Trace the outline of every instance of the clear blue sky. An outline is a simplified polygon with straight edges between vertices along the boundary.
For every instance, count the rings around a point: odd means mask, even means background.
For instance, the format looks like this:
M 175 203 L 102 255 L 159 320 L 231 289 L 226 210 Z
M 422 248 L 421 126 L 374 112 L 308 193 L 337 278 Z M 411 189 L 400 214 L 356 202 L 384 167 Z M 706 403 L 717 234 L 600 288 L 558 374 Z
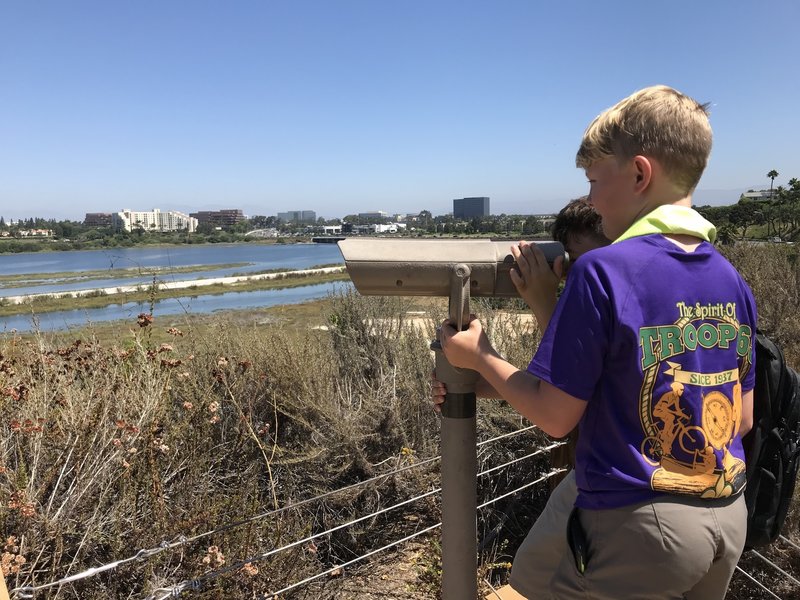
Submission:
M 574 155 L 586 124 L 599 112 L 640 87 L 663 82 L 712 105 L 713 155 L 695 196 L 696 204 L 734 202 L 745 188 L 770 185 L 765 173 L 777 169 L 776 186 L 800 175 L 800 35 L 800 3 L 793 0 L 754 2 L 720 0 L 655 2 L 499 0 L 495 1 L 369 0 L 149 1 L 69 0 L 27 2 L 7 0 L 0 5 L 0 214 L 7 218 L 50 217 L 82 220 L 85 212 L 158 209 L 187 211 L 240 207 L 250 215 L 307 209 L 327 218 L 367 211 L 447 213 L 454 197 L 490 196 L 492 213 L 549 213 L 587 190 L 584 174 L 574 167 Z

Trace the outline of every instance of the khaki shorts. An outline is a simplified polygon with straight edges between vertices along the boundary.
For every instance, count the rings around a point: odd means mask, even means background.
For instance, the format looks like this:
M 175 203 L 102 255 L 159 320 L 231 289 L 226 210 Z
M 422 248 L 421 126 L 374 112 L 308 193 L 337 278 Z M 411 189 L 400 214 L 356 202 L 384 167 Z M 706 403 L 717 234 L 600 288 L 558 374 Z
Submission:
M 563 556 L 568 550 L 566 532 L 568 518 L 573 508 L 577 495 L 577 488 L 574 469 L 567 474 L 551 493 L 544 509 L 537 519 L 515 555 L 509 582 L 517 592 L 528 598 L 549 598 L 549 583 L 560 563 Z
M 535 524 L 515 558 L 510 581 L 513 588 L 527 598 L 612 600 L 631 599 L 722 600 L 743 548 L 746 534 L 746 508 L 741 494 L 734 498 L 707 500 L 669 496 L 645 503 L 610 510 L 579 510 L 579 517 L 588 541 L 588 559 L 585 573 L 579 573 L 566 541 L 566 523 L 572 508 L 564 509 L 566 497 L 558 496 L 551 510 L 546 507 L 542 514 L 547 520 L 538 529 Z M 549 544 L 551 554 L 540 543 Z M 561 531 L 550 531 L 547 524 Z

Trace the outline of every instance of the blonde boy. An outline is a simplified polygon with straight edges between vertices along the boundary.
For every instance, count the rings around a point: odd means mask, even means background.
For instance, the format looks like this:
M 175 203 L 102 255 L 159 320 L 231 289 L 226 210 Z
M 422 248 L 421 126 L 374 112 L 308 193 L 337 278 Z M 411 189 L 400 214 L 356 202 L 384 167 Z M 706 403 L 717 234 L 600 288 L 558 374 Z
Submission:
M 757 315 L 752 294 L 737 272 L 713 247 L 714 227 L 691 209 L 691 195 L 705 167 L 712 146 L 706 106 L 664 85 L 638 91 L 598 116 L 585 133 L 576 159 L 590 181 L 590 202 L 602 218 L 604 233 L 615 243 L 592 251 L 576 262 L 539 347 L 526 372 L 514 368 L 495 351 L 476 319 L 459 333 L 446 321 L 440 338 L 446 355 L 451 364 L 476 370 L 499 395 L 549 434 L 560 438 L 581 423 L 576 459 L 577 501 L 568 529 L 571 552 L 565 552 L 554 572 L 543 578 L 536 565 L 515 561 L 510 584 L 526 598 L 653 598 L 722 599 L 744 543 L 746 511 L 741 493 L 745 479 L 741 437 L 752 423 L 753 343 Z M 671 406 L 670 419 L 663 419 L 656 406 Z

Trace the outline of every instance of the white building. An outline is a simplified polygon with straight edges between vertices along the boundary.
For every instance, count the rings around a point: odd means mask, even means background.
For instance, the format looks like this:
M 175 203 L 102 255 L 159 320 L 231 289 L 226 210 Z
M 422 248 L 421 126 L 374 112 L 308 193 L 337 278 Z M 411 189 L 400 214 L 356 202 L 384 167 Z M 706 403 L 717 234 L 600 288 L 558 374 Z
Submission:
M 388 213 L 381 211 L 375 211 L 373 212 L 366 212 L 358 213 L 358 217 L 362 219 L 384 219 L 388 218 Z
M 376 224 L 369 226 L 373 228 L 374 233 L 396 233 L 407 228 L 407 223 L 391 223 L 389 224 Z
M 184 213 L 173 211 L 163 212 L 156 208 L 151 211 L 133 211 L 125 209 L 112 215 L 112 222 L 115 229 L 129 231 L 140 229 L 146 232 L 152 232 L 182 231 L 195 232 L 198 224 L 198 220 Z
M 533 215 L 530 215 L 534 218 L 544 227 L 549 227 L 555 222 L 556 216 L 555 214 L 537 214 Z
M 755 191 L 751 190 L 741 195 L 743 198 L 758 201 L 764 201 L 771 200 L 774 196 L 775 189 L 774 191 L 767 190 L 763 190 Z

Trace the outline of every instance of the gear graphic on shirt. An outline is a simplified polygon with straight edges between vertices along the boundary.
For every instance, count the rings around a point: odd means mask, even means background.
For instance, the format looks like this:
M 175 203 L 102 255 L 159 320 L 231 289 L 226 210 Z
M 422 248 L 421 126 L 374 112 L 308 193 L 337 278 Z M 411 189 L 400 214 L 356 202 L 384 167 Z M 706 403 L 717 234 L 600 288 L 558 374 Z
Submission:
M 734 430 L 733 406 L 729 399 L 719 391 L 713 391 L 703 397 L 702 416 L 702 425 L 709 444 L 717 450 L 721 450 L 730 440 Z

